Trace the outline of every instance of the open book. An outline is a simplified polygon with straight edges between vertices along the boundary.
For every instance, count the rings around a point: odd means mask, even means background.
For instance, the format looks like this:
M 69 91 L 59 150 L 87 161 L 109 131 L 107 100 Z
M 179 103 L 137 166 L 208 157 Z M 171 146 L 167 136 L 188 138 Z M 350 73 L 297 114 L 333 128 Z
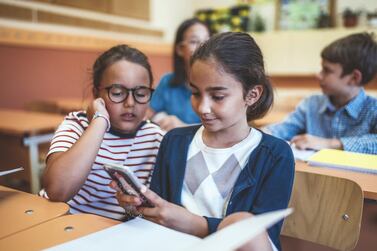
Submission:
M 203 251 L 213 250 L 220 251 L 228 251 L 233 250 L 241 246 L 254 237 L 285 217 L 292 213 L 292 209 L 283 209 L 255 216 L 251 218 L 240 221 L 225 228 L 203 239 L 167 228 L 141 218 L 136 218 L 132 220 L 77 239 L 48 249 L 56 251 L 61 250 L 89 250 L 93 251 L 100 250 L 140 250 L 147 251 L 151 250 L 178 251 Z
M 363 172 L 368 173 L 377 174 L 377 155 L 368 154 L 364 154 L 339 150 L 331 149 L 323 149 L 311 156 L 308 160 L 309 165 L 316 166 L 322 166 L 327 167 L 338 168 L 353 171 Z

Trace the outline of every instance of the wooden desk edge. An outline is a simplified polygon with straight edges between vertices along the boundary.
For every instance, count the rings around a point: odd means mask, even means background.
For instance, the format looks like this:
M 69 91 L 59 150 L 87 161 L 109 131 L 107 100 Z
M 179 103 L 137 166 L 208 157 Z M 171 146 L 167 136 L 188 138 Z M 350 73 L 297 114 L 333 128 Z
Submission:
M 362 189 L 364 196 L 364 198 L 369 199 L 377 200 L 377 182 L 376 184 L 376 188 L 371 190 L 369 189 L 365 189 L 366 185 L 360 183 L 361 176 L 373 175 L 373 177 L 376 176 L 376 181 L 377 179 L 377 175 L 358 172 L 349 171 L 337 169 L 322 167 L 317 167 L 321 169 L 310 169 L 315 167 L 307 165 L 309 164 L 303 161 L 297 160 L 296 161 L 295 170 L 298 171 L 315 173 L 325 175 L 336 177 L 339 177 L 351 180 L 357 183 Z M 341 173 L 346 175 L 338 175 L 338 173 Z M 355 175 L 360 178 L 354 178 Z M 353 177 L 351 176 L 354 175 Z

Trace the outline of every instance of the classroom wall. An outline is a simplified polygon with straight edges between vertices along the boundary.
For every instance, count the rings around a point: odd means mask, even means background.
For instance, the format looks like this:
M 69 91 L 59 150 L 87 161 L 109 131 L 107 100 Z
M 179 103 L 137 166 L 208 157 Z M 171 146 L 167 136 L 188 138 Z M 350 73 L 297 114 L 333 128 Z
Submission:
M 5 108 L 23 108 L 26 103 L 34 100 L 58 97 L 61 98 L 87 98 L 91 96 L 90 81 L 90 68 L 101 51 L 85 50 L 76 50 L 64 49 L 21 46 L 5 45 L 0 45 L 0 74 L 1 78 L 0 89 L 0 107 Z M 171 61 L 170 56 L 151 54 L 148 54 L 154 74 L 156 83 L 163 73 L 171 70 Z
M 194 13 L 193 5 L 191 0 L 178 0 L 180 1 L 172 0 L 150 0 L 150 12 L 150 19 L 151 23 L 156 27 L 161 27 L 164 31 L 164 39 L 166 42 L 173 43 L 175 35 L 175 32 L 180 23 L 184 20 L 192 17 Z
M 215 1 L 211 0 L 192 0 L 191 3 L 193 11 L 194 12 L 199 9 L 214 8 L 225 8 L 236 5 L 240 2 L 249 2 L 253 3 L 252 12 L 255 11 L 261 15 L 265 22 L 267 31 L 271 31 L 274 30 L 275 24 L 276 10 L 277 0 L 258 0 L 250 1 L 228 0 L 219 0 Z M 335 18 L 337 27 L 342 27 L 342 12 L 347 7 L 353 10 L 359 10 L 363 12 L 359 19 L 359 25 L 362 26 L 368 25 L 367 24 L 365 11 L 372 12 L 377 10 L 377 0 L 337 0 L 335 6 Z M 169 29 L 169 27 L 161 26 L 165 29 Z

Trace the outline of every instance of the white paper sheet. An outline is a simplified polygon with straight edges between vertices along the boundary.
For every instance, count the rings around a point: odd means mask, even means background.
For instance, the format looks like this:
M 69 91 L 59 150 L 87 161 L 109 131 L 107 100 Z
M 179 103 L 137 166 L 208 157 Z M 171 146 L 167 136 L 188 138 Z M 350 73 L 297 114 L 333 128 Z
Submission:
M 49 251 L 72 250 L 89 250 L 93 251 L 100 250 L 135 250 L 152 251 L 162 250 L 167 251 L 172 250 L 176 251 L 183 250 L 207 251 L 211 250 L 222 251 L 230 251 L 240 246 L 291 213 L 293 209 L 284 209 L 255 216 L 236 223 L 203 239 L 176 231 L 167 228 L 140 218 L 135 219 L 86 236 L 48 249 Z
M 293 210 L 289 208 L 290 209 L 279 210 L 255 216 L 251 218 L 240 221 L 229 226 L 209 236 L 204 239 L 199 243 L 197 243 L 191 247 L 187 251 L 191 250 L 200 251 L 216 250 L 217 251 L 231 251 L 241 246 L 280 220 L 292 213 Z
M 317 151 L 313 150 L 301 150 L 297 149 L 294 145 L 291 145 L 291 147 L 294 157 L 297 160 L 306 161 Z

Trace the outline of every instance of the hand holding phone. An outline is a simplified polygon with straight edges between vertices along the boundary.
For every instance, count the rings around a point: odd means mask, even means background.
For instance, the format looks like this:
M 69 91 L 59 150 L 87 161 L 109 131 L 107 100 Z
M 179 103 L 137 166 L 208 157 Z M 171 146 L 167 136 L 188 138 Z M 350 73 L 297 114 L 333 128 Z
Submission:
M 145 207 L 149 207 L 151 208 L 155 206 L 142 194 L 140 189 L 144 185 L 140 181 L 130 169 L 126 166 L 121 165 L 112 163 L 107 163 L 109 164 L 104 164 L 104 168 L 108 173 L 112 179 L 116 181 L 118 186 L 122 191 L 124 193 L 128 195 L 135 196 L 141 199 L 142 202 L 140 206 Z

